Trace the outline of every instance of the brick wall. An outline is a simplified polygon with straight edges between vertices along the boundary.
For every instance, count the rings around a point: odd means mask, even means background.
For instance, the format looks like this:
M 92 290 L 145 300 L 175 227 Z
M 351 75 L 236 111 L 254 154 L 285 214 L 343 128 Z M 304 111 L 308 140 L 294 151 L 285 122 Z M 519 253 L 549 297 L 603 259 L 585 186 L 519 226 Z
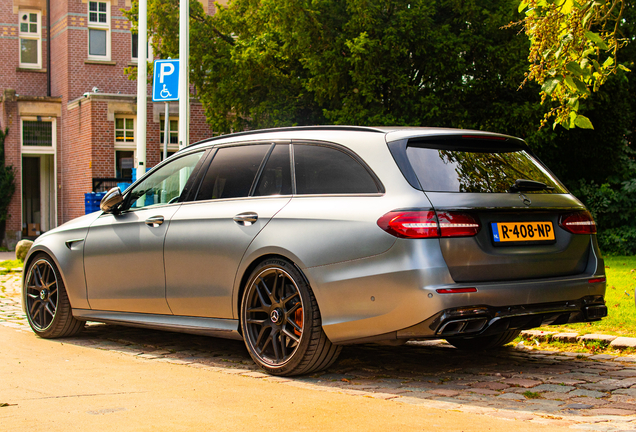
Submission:
M 110 4 L 110 20 L 111 59 L 106 62 L 96 62 L 88 58 L 88 3 L 81 0 L 51 0 L 51 95 L 61 97 L 62 105 L 61 117 L 57 119 L 57 193 L 58 225 L 84 214 L 84 193 L 92 191 L 92 177 L 115 177 L 114 121 L 108 119 L 108 101 L 99 99 L 102 93 L 126 96 L 133 101 L 136 96 L 137 83 L 127 79 L 123 72 L 124 68 L 132 64 L 130 24 L 119 9 L 125 8 L 125 0 L 112 0 Z M 46 71 L 25 71 L 19 68 L 18 15 L 13 13 L 13 1 L 0 1 L 0 53 L 0 94 L 12 88 L 19 96 L 45 96 L 47 92 Z M 5 143 L 7 163 L 13 165 L 16 171 L 16 191 L 9 210 L 11 216 L 7 223 L 7 231 L 20 232 L 22 227 L 21 192 L 22 165 L 20 125 L 16 101 L 4 100 L 0 104 L 0 128 L 9 127 L 10 131 Z M 161 159 L 160 124 L 153 116 L 153 103 L 149 95 L 147 110 L 147 167 L 154 167 Z M 199 103 L 191 103 L 190 143 L 212 136 L 212 132 L 206 123 L 202 107 Z M 47 37 L 46 16 L 43 12 L 41 21 L 42 35 L 42 69 L 46 68 L 46 51 Z M 91 92 L 96 86 L 101 94 L 82 97 L 86 92 Z M 213 0 L 205 0 L 210 14 L 214 12 Z M 150 83 L 146 93 L 151 94 Z
M 42 70 L 30 71 L 19 68 L 19 14 L 13 14 L 13 1 L 0 1 L 0 49 L 0 90 L 7 89 L 15 89 L 18 95 L 30 95 L 45 96 L 47 91 L 47 81 L 45 69 L 47 62 L 46 18 L 44 14 L 41 15 L 41 41 L 40 46 L 42 58 Z
M 58 167 L 61 171 L 62 207 L 62 223 L 84 214 L 84 193 L 92 190 L 92 171 L 89 167 L 92 159 L 93 121 L 92 117 L 93 111 L 93 105 L 90 98 L 82 101 L 73 108 L 66 112 L 65 130 L 66 140 L 61 151 L 61 163 Z

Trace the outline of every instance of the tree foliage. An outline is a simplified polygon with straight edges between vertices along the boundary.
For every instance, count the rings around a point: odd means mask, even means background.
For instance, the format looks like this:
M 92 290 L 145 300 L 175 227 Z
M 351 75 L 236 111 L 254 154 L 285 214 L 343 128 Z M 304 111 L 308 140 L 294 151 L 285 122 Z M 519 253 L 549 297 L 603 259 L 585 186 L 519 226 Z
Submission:
M 520 22 L 530 41 L 530 49 L 528 59 L 530 66 L 524 82 L 535 81 L 541 86 L 542 103 L 548 100 L 555 102 L 555 106 L 546 113 L 542 125 L 554 116 L 554 126 L 559 124 L 568 129 L 576 127 L 592 129 L 593 125 L 589 118 L 579 113 L 580 101 L 599 89 L 606 81 L 620 69 L 630 71 L 625 65 L 619 63 L 618 50 L 626 44 L 628 39 L 621 35 L 619 26 L 623 18 L 627 0 L 521 0 L 518 11 L 525 11 L 525 18 Z
M 8 208 L 15 190 L 15 175 L 13 171 L 13 166 L 5 166 L 5 161 L 4 142 L 9 131 L 7 127 L 4 131 L 0 130 L 0 221 L 6 221 L 8 214 Z
M 501 30 L 501 26 L 519 17 L 514 0 L 500 0 L 492 2 L 441 0 L 437 2 L 393 0 L 376 1 L 362 0 L 234 0 L 225 8 L 219 8 L 214 16 L 206 16 L 197 1 L 190 4 L 191 46 L 190 50 L 191 80 L 212 127 L 219 132 L 277 126 L 328 123 L 336 124 L 417 125 L 473 127 L 501 130 L 526 136 L 542 116 L 535 88 L 516 90 L 526 68 L 519 60 L 529 46 L 513 29 Z M 153 51 L 161 58 L 178 57 L 178 0 L 149 0 L 148 27 L 153 36 Z M 128 17 L 135 22 L 137 13 L 135 4 Z

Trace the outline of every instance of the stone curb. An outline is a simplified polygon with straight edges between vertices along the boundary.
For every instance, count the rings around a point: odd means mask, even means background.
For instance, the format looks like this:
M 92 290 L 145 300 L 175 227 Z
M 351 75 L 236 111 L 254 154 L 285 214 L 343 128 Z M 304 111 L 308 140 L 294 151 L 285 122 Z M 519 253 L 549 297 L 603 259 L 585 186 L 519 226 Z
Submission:
M 588 334 L 580 336 L 576 333 L 563 333 L 551 331 L 533 330 L 526 330 L 521 332 L 521 335 L 526 338 L 531 338 L 541 341 L 554 340 L 566 343 L 591 342 L 598 342 L 608 344 L 611 348 L 619 349 L 636 348 L 636 338 L 628 337 L 622 337 L 610 335 L 596 334 Z

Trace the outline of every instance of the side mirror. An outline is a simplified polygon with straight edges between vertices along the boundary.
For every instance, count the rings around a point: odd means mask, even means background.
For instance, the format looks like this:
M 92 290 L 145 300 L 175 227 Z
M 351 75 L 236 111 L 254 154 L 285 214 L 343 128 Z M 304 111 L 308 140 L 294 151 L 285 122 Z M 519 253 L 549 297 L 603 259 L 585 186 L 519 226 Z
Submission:
M 100 208 L 103 212 L 108 213 L 113 213 L 117 208 L 123 201 L 123 196 L 119 187 L 111 188 L 102 199 L 100 203 Z

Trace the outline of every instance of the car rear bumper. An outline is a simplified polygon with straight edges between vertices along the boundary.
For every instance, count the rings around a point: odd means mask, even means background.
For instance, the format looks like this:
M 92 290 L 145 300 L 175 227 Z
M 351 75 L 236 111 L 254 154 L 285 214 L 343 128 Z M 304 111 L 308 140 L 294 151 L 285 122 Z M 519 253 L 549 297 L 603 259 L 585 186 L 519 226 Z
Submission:
M 398 240 L 392 249 L 378 256 L 326 266 L 304 269 L 320 306 L 324 331 L 332 342 L 342 344 L 406 338 L 440 338 L 501 332 L 509 328 L 531 328 L 550 323 L 560 324 L 600 319 L 605 313 L 597 311 L 604 308 L 603 298 L 605 294 L 604 266 L 595 242 L 591 241 L 589 257 L 585 272 L 578 275 L 536 279 L 471 283 L 456 283 L 451 277 L 440 251 L 439 244 L 434 238 L 421 241 Z M 457 323 L 451 326 L 449 322 L 457 311 L 478 310 L 465 318 L 475 318 L 474 322 Z M 474 288 L 474 292 L 443 294 L 438 291 L 451 288 Z
M 526 305 L 517 305 L 502 307 L 479 306 L 455 308 L 442 311 L 419 324 L 396 332 L 396 339 L 429 338 L 433 337 L 440 338 L 482 336 L 496 334 L 515 329 L 521 330 L 533 328 L 543 325 L 551 325 L 595 321 L 607 316 L 607 309 L 602 296 L 587 296 L 577 300 L 571 301 Z

